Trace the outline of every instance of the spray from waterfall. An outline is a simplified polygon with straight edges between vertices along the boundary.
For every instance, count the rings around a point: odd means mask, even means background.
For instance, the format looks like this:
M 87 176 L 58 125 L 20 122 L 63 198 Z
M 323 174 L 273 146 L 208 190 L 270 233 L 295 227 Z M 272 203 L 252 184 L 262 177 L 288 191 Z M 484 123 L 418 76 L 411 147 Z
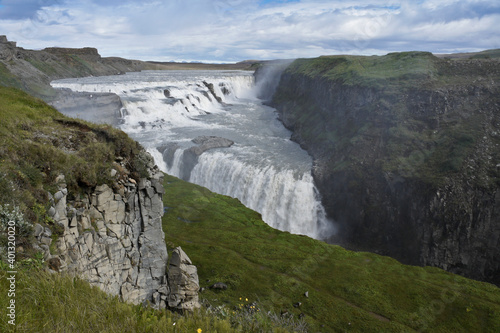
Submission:
M 284 60 L 276 60 L 265 62 L 261 67 L 256 70 L 255 75 L 255 86 L 256 96 L 260 99 L 266 102 L 270 101 L 279 83 L 282 74 L 286 69 L 295 59 L 286 59 Z

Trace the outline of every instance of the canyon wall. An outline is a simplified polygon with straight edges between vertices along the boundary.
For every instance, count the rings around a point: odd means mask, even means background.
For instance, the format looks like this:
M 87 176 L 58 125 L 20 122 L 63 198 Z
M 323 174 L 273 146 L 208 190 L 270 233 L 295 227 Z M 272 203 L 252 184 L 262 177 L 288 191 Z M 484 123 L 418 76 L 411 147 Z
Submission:
M 292 138 L 301 144 L 314 158 L 313 175 L 328 214 L 338 225 L 339 232 L 331 241 L 351 249 L 371 251 L 396 258 L 407 264 L 432 265 L 472 278 L 500 284 L 500 62 L 496 59 L 470 59 L 464 60 L 438 59 L 428 52 L 393 53 L 383 57 L 360 57 L 338 56 L 296 60 L 283 74 L 272 102 L 284 124 L 294 132 Z

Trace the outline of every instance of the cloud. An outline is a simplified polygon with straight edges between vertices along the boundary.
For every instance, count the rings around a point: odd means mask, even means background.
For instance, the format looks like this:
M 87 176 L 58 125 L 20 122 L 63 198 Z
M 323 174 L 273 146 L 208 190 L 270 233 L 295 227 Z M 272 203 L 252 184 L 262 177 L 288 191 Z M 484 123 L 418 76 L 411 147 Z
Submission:
M 0 19 L 10 19 L 15 20 L 27 18 L 35 18 L 37 11 L 44 7 L 51 6 L 56 4 L 60 2 L 59 0 L 2 0 L 0 8 Z
M 0 30 L 26 48 L 37 48 L 54 45 L 71 47 L 96 46 L 104 56 L 120 56 L 137 59 L 235 61 L 253 58 L 257 59 L 310 57 L 326 54 L 350 53 L 355 54 L 381 54 L 394 51 L 415 50 L 426 50 L 440 53 L 466 50 L 470 51 L 500 47 L 497 25 L 500 17 L 500 2 L 484 0 L 429 0 L 407 1 L 363 0 L 332 1 L 314 0 L 275 1 L 264 0 L 259 2 L 248 0 L 173 0 L 167 1 L 111 0 L 104 2 L 93 0 L 30 0 L 9 0 L 1 2 L 0 13 Z

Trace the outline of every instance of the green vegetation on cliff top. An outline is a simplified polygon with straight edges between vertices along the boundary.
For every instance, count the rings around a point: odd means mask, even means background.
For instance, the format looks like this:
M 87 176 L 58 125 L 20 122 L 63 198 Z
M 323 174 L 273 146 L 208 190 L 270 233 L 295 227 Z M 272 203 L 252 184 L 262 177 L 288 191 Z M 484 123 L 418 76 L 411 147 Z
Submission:
M 103 183 L 112 185 L 111 168 L 116 167 L 115 160 L 119 156 L 129 162 L 130 170 L 135 171 L 131 176 L 138 179 L 144 167 L 139 159 L 141 147 L 123 132 L 106 125 L 98 125 L 66 117 L 42 101 L 14 88 L 0 87 L 0 188 L 0 203 L 18 205 L 28 216 L 28 220 L 35 221 L 36 217 L 30 209 L 40 204 L 43 208 L 48 202 L 47 191 L 56 192 L 55 180 L 60 174 L 64 174 L 70 191 L 74 195 Z
M 297 59 L 285 70 L 289 73 L 303 74 L 312 77 L 321 77 L 329 80 L 341 82 L 346 85 L 355 85 L 380 89 L 400 91 L 414 87 L 434 88 L 448 85 L 457 85 L 470 83 L 471 77 L 480 76 L 486 73 L 493 75 L 499 74 L 489 71 L 488 63 L 484 61 L 484 66 L 470 66 L 469 68 L 462 66 L 455 67 L 454 64 L 459 64 L 476 59 L 482 59 L 486 61 L 490 59 L 498 59 L 499 50 L 488 50 L 471 56 L 465 59 L 451 60 L 447 58 L 439 58 L 428 52 L 417 52 L 419 51 L 390 53 L 384 56 L 354 56 L 346 55 L 324 56 L 308 59 Z
M 347 56 L 343 55 L 335 56 L 323 56 L 318 58 L 308 59 L 299 59 L 292 63 L 287 70 L 287 72 L 304 74 L 312 77 L 316 77 L 320 76 L 330 80 L 338 80 L 347 85 L 357 85 L 378 87 L 383 84 L 385 86 L 394 84 L 408 86 L 418 81 L 431 78 L 436 74 L 437 70 L 435 60 L 437 59 L 431 53 L 425 52 L 404 52 L 400 53 L 391 53 L 385 56 Z

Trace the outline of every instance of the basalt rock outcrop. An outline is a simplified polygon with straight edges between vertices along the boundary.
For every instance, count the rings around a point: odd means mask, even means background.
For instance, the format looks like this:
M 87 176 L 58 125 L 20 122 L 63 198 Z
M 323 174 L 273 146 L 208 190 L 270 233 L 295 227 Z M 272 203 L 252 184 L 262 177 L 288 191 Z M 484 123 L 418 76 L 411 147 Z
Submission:
M 151 157 L 147 155 L 149 177 L 137 181 L 131 178 L 118 180 L 113 188 L 105 184 L 98 186 L 89 194 L 80 194 L 76 199 L 68 201 L 68 193 L 63 174 L 57 180 L 58 191 L 50 196 L 51 207 L 48 213 L 58 227 L 56 231 L 39 225 L 35 225 L 35 236 L 48 264 L 50 269 L 79 276 L 108 293 L 119 296 L 125 301 L 137 304 L 144 304 L 148 303 L 157 308 L 169 308 L 181 310 L 192 310 L 199 307 L 198 294 L 199 285 L 196 270 L 185 253 L 180 248 L 174 250 L 170 265 L 175 268 L 167 269 L 168 254 L 162 229 L 161 218 L 164 213 L 162 199 L 164 191 L 162 183 L 163 174 L 154 165 Z M 114 168 L 110 171 L 113 177 L 119 175 Z M 126 168 L 123 162 L 121 168 Z M 53 236 L 57 231 L 58 237 Z
M 351 249 L 371 251 L 394 257 L 405 263 L 436 266 L 468 277 L 500 284 L 500 62 L 496 59 L 438 59 L 429 53 L 409 52 L 377 57 L 327 57 L 297 60 L 284 72 L 272 102 L 284 124 L 294 132 L 292 137 L 314 157 L 313 175 L 329 217 L 336 221 L 339 232 L 331 241 Z
M 198 299 L 199 281 L 197 273 L 197 268 L 192 263 L 190 259 L 180 247 L 174 249 L 169 265 L 168 274 L 170 288 L 170 292 L 168 298 L 168 306 L 171 308 L 181 310 L 190 310 L 201 307 Z

